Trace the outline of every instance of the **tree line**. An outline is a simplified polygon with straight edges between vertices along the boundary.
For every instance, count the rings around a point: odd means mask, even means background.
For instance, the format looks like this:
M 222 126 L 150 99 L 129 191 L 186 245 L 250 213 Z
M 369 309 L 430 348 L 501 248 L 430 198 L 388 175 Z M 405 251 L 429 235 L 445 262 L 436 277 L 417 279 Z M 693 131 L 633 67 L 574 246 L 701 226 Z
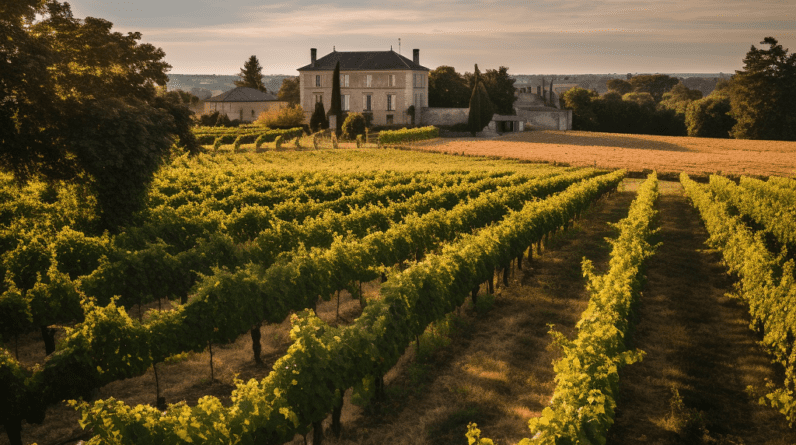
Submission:
M 666 75 L 643 75 L 631 77 L 627 80 L 615 79 L 607 81 L 608 92 L 601 96 L 593 90 L 573 88 L 561 96 L 562 106 L 573 110 L 573 129 L 579 130 L 681 136 L 685 135 L 705 137 L 776 140 L 796 140 L 796 97 L 796 55 L 783 48 L 774 37 L 766 37 L 761 43 L 769 48 L 757 48 L 753 45 L 743 60 L 745 66 L 728 80 L 720 80 L 711 94 L 703 97 L 701 92 L 687 87 L 677 79 Z

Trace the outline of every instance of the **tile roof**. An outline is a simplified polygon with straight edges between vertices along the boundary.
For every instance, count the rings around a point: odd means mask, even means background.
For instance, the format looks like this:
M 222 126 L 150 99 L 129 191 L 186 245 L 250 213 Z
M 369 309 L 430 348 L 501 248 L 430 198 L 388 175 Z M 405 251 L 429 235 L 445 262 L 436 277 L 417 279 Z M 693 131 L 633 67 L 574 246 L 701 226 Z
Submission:
M 334 70 L 337 61 L 340 61 L 340 71 L 368 70 L 421 70 L 430 71 L 430 70 L 391 50 L 386 51 L 332 52 L 316 60 L 314 66 L 311 64 L 298 68 L 298 71 L 307 71 Z
M 271 93 L 264 93 L 256 89 L 247 87 L 237 87 L 233 89 L 216 96 L 207 99 L 206 102 L 251 102 L 276 101 L 279 99 Z

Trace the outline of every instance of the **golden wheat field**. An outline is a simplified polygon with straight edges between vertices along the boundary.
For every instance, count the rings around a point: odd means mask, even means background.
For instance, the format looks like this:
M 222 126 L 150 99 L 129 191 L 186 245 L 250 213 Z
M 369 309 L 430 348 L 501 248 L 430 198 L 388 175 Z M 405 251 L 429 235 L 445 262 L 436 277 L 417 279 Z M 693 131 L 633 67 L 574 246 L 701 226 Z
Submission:
M 493 156 L 534 161 L 565 163 L 574 166 L 594 166 L 612 168 L 625 168 L 631 171 L 655 170 L 663 174 L 678 174 L 682 171 L 692 174 L 699 174 L 719 172 L 730 175 L 796 176 L 796 142 L 767 141 L 640 135 L 570 131 L 539 130 L 505 134 L 493 139 L 471 138 L 437 139 L 416 144 L 414 148 L 456 154 Z

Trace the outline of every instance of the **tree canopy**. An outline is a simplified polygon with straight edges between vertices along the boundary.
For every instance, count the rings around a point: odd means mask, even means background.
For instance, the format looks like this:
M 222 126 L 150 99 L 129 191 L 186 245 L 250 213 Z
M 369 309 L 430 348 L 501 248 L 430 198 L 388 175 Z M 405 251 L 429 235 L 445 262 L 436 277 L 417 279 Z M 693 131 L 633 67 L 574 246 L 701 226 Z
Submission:
M 660 102 L 664 93 L 666 93 L 679 83 L 679 79 L 663 74 L 656 74 L 652 75 L 638 75 L 633 77 L 628 81 L 633 88 L 633 92 L 644 93 L 648 93 L 654 98 L 655 102 Z
M 633 86 L 627 81 L 622 79 L 611 79 L 606 82 L 607 90 L 618 93 L 620 96 L 629 93 L 633 90 Z
M 142 34 L 111 32 L 112 22 L 97 18 L 75 19 L 68 4 L 52 0 L 18 0 L 3 5 L 3 28 L 9 38 L 0 39 L 0 148 L 0 168 L 10 170 L 20 182 L 39 177 L 54 184 L 60 181 L 74 182 L 87 187 L 97 198 L 99 215 L 105 229 L 121 225 L 141 205 L 154 173 L 168 156 L 176 139 L 191 151 L 198 147 L 190 131 L 190 114 L 178 94 L 158 92 L 156 85 L 164 86 L 168 79 L 166 73 L 170 67 L 164 60 L 164 52 L 150 44 L 139 43 Z
M 285 78 L 279 90 L 278 95 L 279 100 L 288 102 L 291 106 L 300 104 L 300 81 L 298 76 L 293 77 Z
M 336 116 L 336 125 L 335 132 L 339 135 L 342 125 L 342 103 L 340 79 L 340 63 L 338 61 L 333 72 L 331 101 L 330 108 L 327 114 L 327 117 L 332 115 Z
M 744 64 L 743 70 L 737 71 L 730 84 L 729 91 L 732 115 L 737 121 L 732 130 L 732 134 L 735 138 L 748 139 L 796 140 L 796 75 L 796 53 L 790 53 L 772 37 L 766 37 L 760 44 L 769 45 L 768 49 L 758 49 L 753 44 L 743 60 Z
M 467 83 L 462 75 L 456 72 L 454 67 L 442 65 L 436 68 L 429 73 L 429 107 L 454 108 L 463 108 L 468 106 L 472 88 L 468 88 Z
M 239 74 L 240 80 L 234 82 L 235 85 L 239 87 L 247 87 L 256 89 L 263 92 L 268 92 L 262 80 L 262 68 L 256 56 L 252 55 L 244 64 Z
M 469 104 L 468 123 L 468 128 L 471 134 L 474 136 L 490 123 L 494 114 L 494 107 L 490 100 L 489 96 L 481 80 L 480 72 L 476 63 L 472 79 L 473 88 Z
M 516 114 L 513 104 L 516 100 L 514 83 L 516 81 L 508 75 L 508 68 L 504 66 L 500 66 L 497 70 L 491 69 L 487 69 L 481 77 L 481 79 L 488 94 L 490 101 L 494 105 L 495 113 L 505 115 L 512 115 Z

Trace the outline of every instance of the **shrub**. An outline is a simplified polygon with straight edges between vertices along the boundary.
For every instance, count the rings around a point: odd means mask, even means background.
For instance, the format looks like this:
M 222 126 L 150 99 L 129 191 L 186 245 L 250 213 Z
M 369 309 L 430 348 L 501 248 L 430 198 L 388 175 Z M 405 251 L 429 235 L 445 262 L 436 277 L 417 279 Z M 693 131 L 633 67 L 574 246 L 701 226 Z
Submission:
M 349 113 L 342 125 L 342 135 L 345 139 L 354 140 L 366 130 L 366 122 L 365 118 L 361 113 L 353 112 L 354 113 Z
M 439 137 L 439 129 L 433 126 L 411 129 L 404 129 L 392 131 L 382 131 L 379 136 L 379 140 L 380 144 L 385 144 L 430 139 Z
M 322 129 L 329 129 L 329 122 L 326 116 L 325 110 L 322 102 L 317 102 L 313 113 L 310 120 L 310 128 L 312 132 L 316 132 Z
M 283 126 L 301 126 L 304 121 L 304 110 L 300 105 L 296 105 L 284 108 L 269 110 L 261 113 L 254 123 L 259 126 L 270 127 Z
M 275 142 L 275 147 L 277 150 L 280 149 L 283 142 L 283 137 L 284 136 L 281 135 L 277 136 L 274 142 Z
M 213 146 L 214 151 L 218 151 L 221 145 L 222 145 L 222 141 L 223 137 L 219 137 L 215 139 Z
M 237 136 L 233 143 L 233 152 L 236 153 L 240 150 L 242 136 Z

